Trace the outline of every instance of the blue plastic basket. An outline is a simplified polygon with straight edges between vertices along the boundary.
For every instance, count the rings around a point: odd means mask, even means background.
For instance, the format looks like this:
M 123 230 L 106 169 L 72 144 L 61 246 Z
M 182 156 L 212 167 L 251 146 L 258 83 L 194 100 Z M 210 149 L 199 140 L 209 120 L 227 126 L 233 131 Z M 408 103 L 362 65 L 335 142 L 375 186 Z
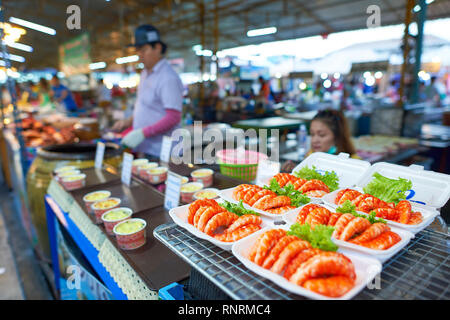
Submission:
M 159 299 L 162 300 L 184 300 L 184 293 L 183 288 L 184 286 L 179 284 L 176 282 L 173 283 L 168 285 L 160 289 L 158 293 L 159 293 Z

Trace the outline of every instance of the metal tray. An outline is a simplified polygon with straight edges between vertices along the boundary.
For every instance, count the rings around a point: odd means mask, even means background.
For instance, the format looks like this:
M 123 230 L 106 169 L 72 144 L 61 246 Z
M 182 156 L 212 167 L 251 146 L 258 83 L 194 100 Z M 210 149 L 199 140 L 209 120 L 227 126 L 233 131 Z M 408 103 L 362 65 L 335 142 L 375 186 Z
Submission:
M 450 299 L 450 236 L 445 234 L 434 231 L 428 228 L 422 231 L 404 248 L 392 258 L 383 264 L 383 269 L 379 279 L 379 289 L 376 289 L 377 282 L 375 280 L 373 289 L 366 288 L 353 299 L 400 299 L 404 300 L 417 299 Z M 184 229 L 173 223 L 161 225 L 154 230 L 154 237 L 162 242 L 209 280 L 221 289 L 231 298 L 239 300 L 255 300 L 305 299 L 304 297 L 290 293 L 266 279 L 249 270 L 231 253 L 193 235 Z

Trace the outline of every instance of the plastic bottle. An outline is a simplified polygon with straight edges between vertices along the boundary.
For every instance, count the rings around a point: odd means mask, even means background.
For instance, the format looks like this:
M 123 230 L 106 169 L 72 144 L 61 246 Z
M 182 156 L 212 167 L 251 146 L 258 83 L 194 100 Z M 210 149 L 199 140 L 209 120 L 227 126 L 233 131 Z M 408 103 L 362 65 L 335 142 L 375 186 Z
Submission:
M 303 124 L 301 124 L 299 128 L 299 130 L 297 134 L 298 144 L 297 146 L 298 156 L 299 161 L 302 161 L 304 158 L 307 151 L 306 152 L 307 146 L 307 133 L 306 126 Z
M 189 113 L 187 113 L 185 119 L 185 124 L 188 125 L 192 125 L 193 123 L 193 119 L 191 114 Z

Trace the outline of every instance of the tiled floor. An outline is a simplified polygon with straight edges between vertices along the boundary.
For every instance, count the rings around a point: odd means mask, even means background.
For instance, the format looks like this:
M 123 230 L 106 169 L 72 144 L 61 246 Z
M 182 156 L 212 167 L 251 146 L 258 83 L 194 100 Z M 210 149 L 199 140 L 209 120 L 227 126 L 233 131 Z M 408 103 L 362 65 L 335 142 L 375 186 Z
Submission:
M 19 213 L 14 209 L 13 200 L 13 194 L 7 190 L 5 185 L 0 181 L 0 300 L 49 300 L 54 299 L 35 254 L 21 222 Z
M 4 221 L 3 216 L 4 215 L 0 214 L 0 300 L 23 300 L 24 298 L 17 271 L 11 248 L 8 242 L 8 233 Z

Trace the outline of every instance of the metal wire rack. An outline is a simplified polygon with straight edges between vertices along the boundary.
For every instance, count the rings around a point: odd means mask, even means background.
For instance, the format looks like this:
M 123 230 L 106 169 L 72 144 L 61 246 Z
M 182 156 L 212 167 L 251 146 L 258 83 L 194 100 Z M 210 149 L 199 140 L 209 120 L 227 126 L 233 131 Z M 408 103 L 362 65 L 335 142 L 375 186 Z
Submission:
M 371 288 L 367 287 L 353 299 L 400 299 L 404 300 L 417 299 L 450 299 L 450 239 L 449 235 L 437 232 L 430 229 L 426 229 L 416 235 L 412 241 L 395 256 L 383 264 L 383 270 L 371 285 Z M 158 227 L 154 230 L 154 236 L 227 294 L 230 298 L 240 300 L 258 300 L 305 299 L 304 297 L 288 292 L 267 279 L 260 276 L 247 269 L 231 252 L 224 250 L 207 241 L 196 237 L 181 227 L 174 224 L 166 224 Z

